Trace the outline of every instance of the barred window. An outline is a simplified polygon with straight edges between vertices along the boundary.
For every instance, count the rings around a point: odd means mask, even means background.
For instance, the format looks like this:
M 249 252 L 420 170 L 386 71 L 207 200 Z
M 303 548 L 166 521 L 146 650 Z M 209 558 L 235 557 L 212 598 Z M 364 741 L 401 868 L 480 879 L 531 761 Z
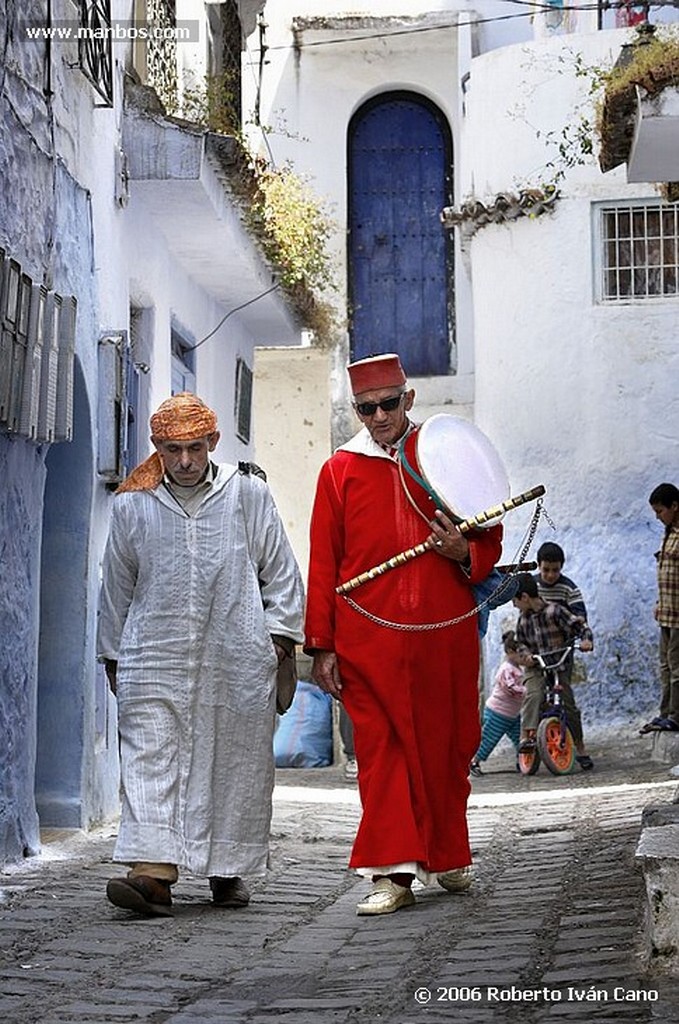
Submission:
M 679 208 L 674 205 L 653 205 L 631 204 L 630 206 L 600 207 L 602 248 L 601 299 L 606 302 L 638 301 L 679 295 Z
M 169 112 L 177 112 L 177 41 L 170 33 L 164 32 L 162 38 L 151 36 L 146 42 L 146 83 L 154 88 Z M 176 27 L 176 0 L 144 0 L 145 19 L 159 29 L 170 29 Z
M 79 64 L 82 71 L 89 80 L 103 101 L 103 106 L 113 106 L 113 72 L 111 32 L 111 10 L 110 0 L 79 0 L 79 27 L 78 42 Z

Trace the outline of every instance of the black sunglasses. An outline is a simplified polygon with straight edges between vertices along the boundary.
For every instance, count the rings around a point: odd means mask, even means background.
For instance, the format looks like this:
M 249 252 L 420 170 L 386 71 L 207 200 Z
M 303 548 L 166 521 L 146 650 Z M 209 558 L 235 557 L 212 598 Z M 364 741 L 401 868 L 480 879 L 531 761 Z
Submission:
M 355 403 L 354 407 L 359 414 L 366 417 L 374 416 L 378 408 L 385 412 L 391 412 L 398 408 L 401 401 L 405 394 L 405 391 L 396 396 L 391 397 L 375 403 L 369 402 Z

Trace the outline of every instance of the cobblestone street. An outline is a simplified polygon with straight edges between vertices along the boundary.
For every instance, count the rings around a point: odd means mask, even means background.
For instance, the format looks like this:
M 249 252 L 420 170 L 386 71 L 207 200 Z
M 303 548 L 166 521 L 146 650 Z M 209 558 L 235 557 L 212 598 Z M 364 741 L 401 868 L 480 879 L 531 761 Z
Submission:
M 672 800 L 677 783 L 663 766 L 648 762 L 643 741 L 633 738 L 621 756 L 609 746 L 594 751 L 596 771 L 556 779 L 543 769 L 531 780 L 516 775 L 507 752 L 489 761 L 485 777 L 473 780 L 470 819 L 477 880 L 468 894 L 453 896 L 436 887 L 417 889 L 417 905 L 382 918 L 358 918 L 354 906 L 368 885 L 345 867 L 359 812 L 356 787 L 343 781 L 340 768 L 279 771 L 275 799 L 272 868 L 268 879 L 254 882 L 251 907 L 241 911 L 215 910 L 209 905 L 207 882 L 184 876 L 176 886 L 174 919 L 140 919 L 113 908 L 104 897 L 106 880 L 121 869 L 110 864 L 114 827 L 91 834 L 48 834 L 42 855 L 0 876 L 0 954 L 3 962 L 0 1016 L 11 1024 L 106 1024 L 135 1021 L 151 1024 L 315 1024 L 319 1021 L 436 1024 L 446 1021 L 567 1022 L 612 1021 L 679 1022 L 679 981 L 648 972 L 644 958 L 643 879 L 633 860 L 643 806 Z

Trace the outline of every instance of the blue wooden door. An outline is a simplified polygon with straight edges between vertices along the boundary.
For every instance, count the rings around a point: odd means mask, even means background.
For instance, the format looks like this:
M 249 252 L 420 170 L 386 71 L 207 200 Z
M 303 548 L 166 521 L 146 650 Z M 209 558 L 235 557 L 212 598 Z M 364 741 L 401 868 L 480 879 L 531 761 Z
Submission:
M 385 351 L 398 351 L 408 375 L 417 376 L 448 374 L 453 363 L 452 245 L 439 219 L 442 208 L 451 203 L 452 148 L 449 128 L 441 112 L 419 95 L 401 92 L 384 94 L 361 107 L 350 123 L 348 146 L 349 204 L 349 282 L 351 347 L 354 360 Z

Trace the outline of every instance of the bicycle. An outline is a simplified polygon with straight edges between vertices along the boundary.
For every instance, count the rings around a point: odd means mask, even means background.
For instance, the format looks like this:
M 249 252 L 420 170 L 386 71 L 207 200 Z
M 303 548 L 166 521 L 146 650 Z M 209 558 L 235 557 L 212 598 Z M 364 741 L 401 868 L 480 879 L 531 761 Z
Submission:
M 561 698 L 561 685 L 559 681 L 559 669 L 564 666 L 573 650 L 579 649 L 579 643 L 576 639 L 566 647 L 554 651 L 535 654 L 532 658 L 544 673 L 544 699 L 534 747 L 526 751 L 519 751 L 518 762 L 519 771 L 524 775 L 535 775 L 542 760 L 553 775 L 566 775 L 572 771 L 576 758 L 576 749 L 572 734 L 568 724 L 566 709 Z M 551 660 L 560 654 L 557 660 Z

